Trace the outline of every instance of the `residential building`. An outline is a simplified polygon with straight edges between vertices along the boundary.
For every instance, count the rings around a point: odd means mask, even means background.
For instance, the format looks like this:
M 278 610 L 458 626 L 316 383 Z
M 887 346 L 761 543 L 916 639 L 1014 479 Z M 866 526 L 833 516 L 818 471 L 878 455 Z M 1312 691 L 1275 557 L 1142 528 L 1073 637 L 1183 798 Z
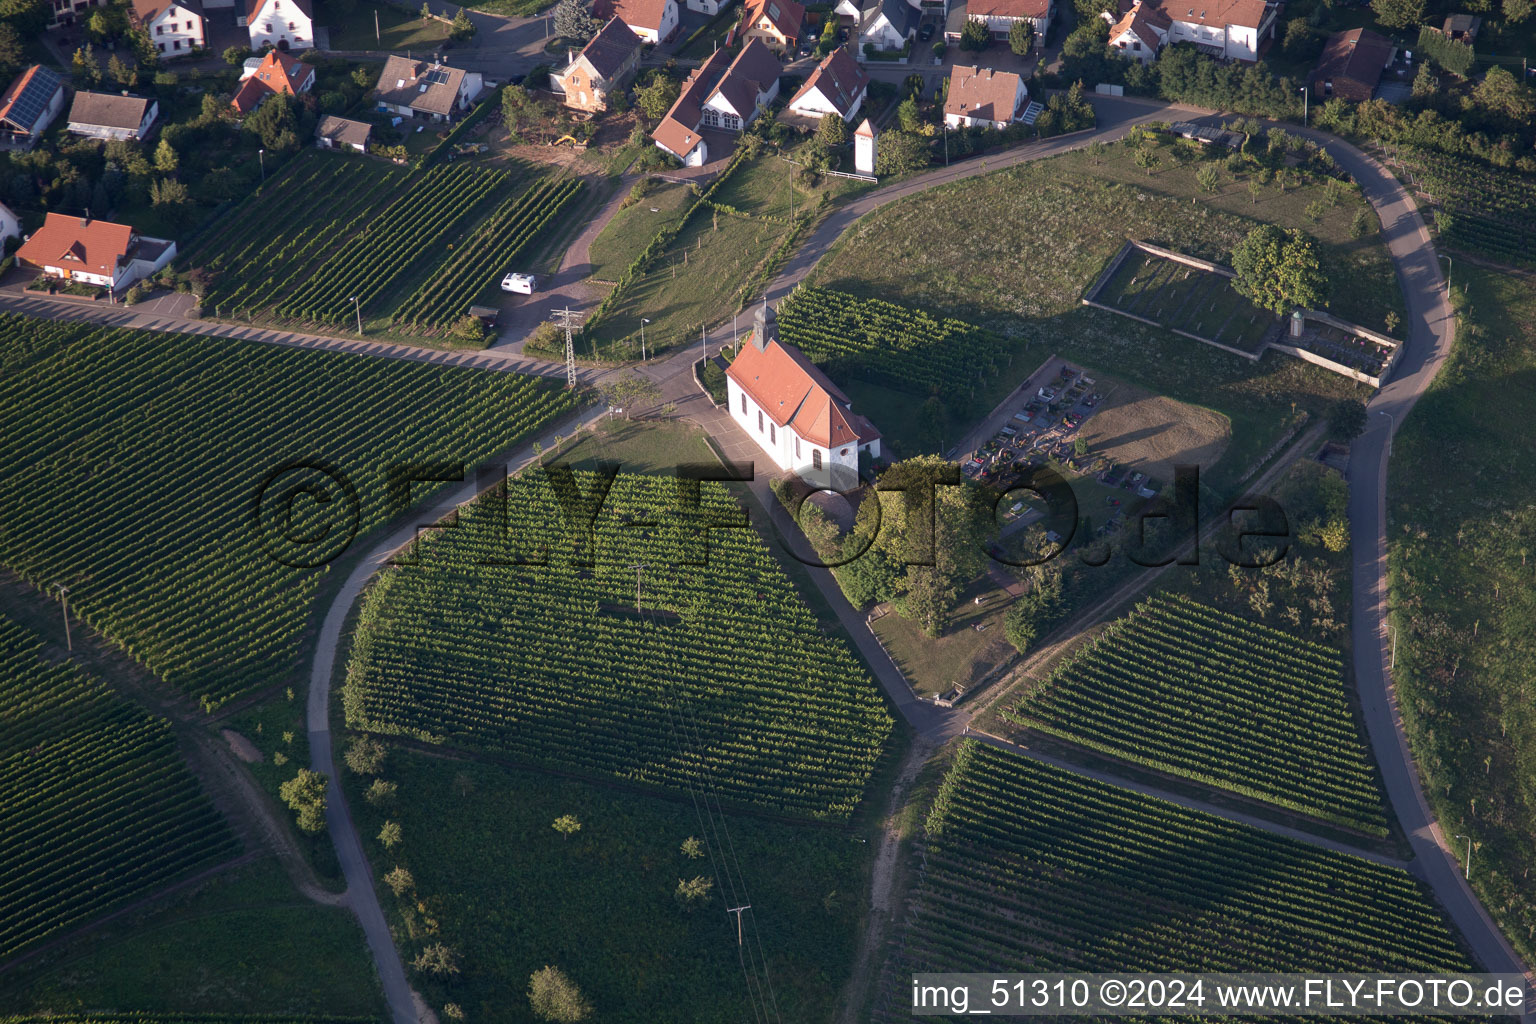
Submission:
M 118 292 L 162 269 L 176 257 L 176 247 L 173 241 L 139 236 L 131 226 L 59 213 L 48 213 L 43 227 L 29 237 L 16 253 L 18 262 L 41 269 L 46 276 L 110 288 Z
M 483 90 L 483 78 L 480 72 L 469 72 L 448 66 L 437 61 L 390 55 L 380 75 L 374 96 L 379 111 L 434 121 L 450 121 L 469 111 Z
M 877 132 L 870 119 L 866 117 L 857 128 L 854 135 L 854 159 L 855 171 L 862 174 L 873 175 L 876 168 L 878 139 Z
M 1208 55 L 1223 59 L 1256 61 L 1262 46 L 1276 34 L 1279 4 L 1274 0 L 1169 0 L 1122 0 L 1117 12 L 1104 12 L 1101 16 L 1112 24 L 1110 43 L 1120 50 L 1119 42 L 1125 42 L 1130 55 L 1137 55 L 1131 44 L 1139 41 L 1146 47 L 1148 40 L 1142 34 L 1158 37 L 1160 46 L 1187 41 Z M 1124 34 L 1132 22 L 1139 25 L 1134 36 Z M 1140 15 L 1127 21 L 1127 15 L 1137 15 L 1137 8 L 1146 8 Z
M 755 315 L 752 332 L 726 371 L 728 408 L 732 417 L 780 469 L 792 471 L 813 487 L 849 491 L 858 485 L 860 453 L 866 453 L 872 459 L 879 459 L 881 435 L 868 420 L 852 411 L 850 400 L 801 351 L 779 339 L 773 310 L 764 302 Z
M 921 11 L 904 0 L 880 0 L 863 12 L 857 36 L 860 53 L 866 46 L 881 51 L 894 51 L 903 49 L 916 34 L 921 20 Z
M 130 22 L 145 32 L 159 55 L 164 59 L 174 59 L 205 47 L 207 42 L 206 23 L 201 0 L 132 0 L 129 14 Z
M 711 95 L 731 60 L 730 52 L 723 48 L 715 51 L 696 69 L 686 79 L 675 102 L 653 132 L 652 137 L 657 147 L 681 160 L 685 166 L 701 166 L 708 162 L 708 147 L 700 132 L 704 103 Z
M 1440 31 L 1450 39 L 1470 44 L 1474 44 L 1483 22 L 1481 16 L 1462 13 L 1446 17 Z
M 791 99 L 787 107 L 790 112 L 808 118 L 818 120 L 828 113 L 836 113 L 846 123 L 851 123 L 858 114 L 867 93 L 870 77 L 845 48 L 839 46 L 821 62 Z
M 638 67 L 642 45 L 641 39 L 616 15 L 609 20 L 579 53 L 571 55 L 568 65 L 562 70 L 550 74 L 551 90 L 562 97 L 564 105 L 573 109 L 589 112 L 607 111 L 609 95 L 626 87 Z
M 92 8 L 105 7 L 105 0 L 51 0 L 50 9 L 50 20 L 47 27 L 51 29 L 74 25 L 78 21 L 83 22 Z
M 745 45 L 729 66 L 701 107 L 701 124 L 705 127 L 739 132 L 745 129 L 778 95 L 781 63 L 760 37 L 748 38 Z
M 794 0 L 747 0 L 739 36 L 742 40 L 759 39 L 771 49 L 780 53 L 793 50 L 799 39 L 805 15 L 805 7 Z
M 232 106 L 238 114 L 244 115 L 253 111 L 272 94 L 283 94 L 297 96 L 310 91 L 315 81 L 315 72 L 313 67 L 279 50 L 270 50 L 254 68 L 247 67 L 232 100 Z
M 967 17 L 971 20 L 983 22 L 995 40 L 1006 42 L 1014 24 L 1020 21 L 1028 21 L 1033 26 L 1037 40 L 1043 40 L 1054 18 L 1055 8 L 1054 0 L 967 0 Z
M 686 0 L 685 6 L 690 10 L 713 17 L 730 4 L 731 0 Z
M 1337 97 L 1356 102 L 1362 102 L 1372 97 L 1385 70 L 1394 60 L 1397 48 L 1390 40 L 1369 29 L 1358 28 L 1331 34 L 1308 80 L 1315 100 Z
M 321 148 L 336 149 L 349 148 L 360 153 L 366 153 L 371 137 L 372 124 L 332 115 L 327 115 L 321 118 L 315 132 L 316 144 Z
M 19 217 L 7 206 L 0 204 L 0 244 L 14 237 L 20 237 L 21 230 Z
M 315 43 L 311 0 L 246 0 L 246 11 L 244 25 L 247 29 L 251 48 L 257 51 L 268 45 L 286 51 L 313 48 Z
M 952 127 L 979 125 L 985 127 L 1001 129 L 1018 119 L 1029 101 L 1024 80 L 1018 74 L 973 66 L 967 67 L 957 65 L 952 68 L 945 100 L 944 114 L 946 124 Z
M 28 147 L 34 144 L 62 110 L 65 98 L 65 88 L 59 73 L 41 65 L 33 65 L 15 79 L 0 99 L 0 139 Z
M 159 113 L 157 101 L 127 94 L 100 93 L 82 91 L 75 94 L 68 117 L 67 129 L 70 133 L 96 139 L 141 140 L 145 138 Z
M 1107 44 L 1123 56 L 1137 60 L 1144 64 L 1151 62 L 1168 39 L 1171 21 L 1160 7 L 1145 3 L 1138 3 L 1131 6 L 1111 28 Z
M 606 22 L 614 17 L 620 18 L 643 42 L 654 44 L 668 41 L 676 35 L 681 20 L 677 0 L 595 0 L 592 9 L 593 16 Z

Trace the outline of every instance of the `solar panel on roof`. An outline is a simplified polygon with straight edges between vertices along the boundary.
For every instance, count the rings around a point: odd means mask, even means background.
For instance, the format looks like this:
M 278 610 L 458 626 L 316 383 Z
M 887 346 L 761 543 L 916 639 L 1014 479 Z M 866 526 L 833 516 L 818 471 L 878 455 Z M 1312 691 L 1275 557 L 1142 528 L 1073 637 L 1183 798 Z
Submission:
M 439 84 L 444 84 L 449 81 L 449 76 L 446 71 L 438 70 L 428 70 L 422 77 L 429 83 L 434 85 Z
M 59 78 L 46 68 L 38 68 L 13 104 L 10 116 L 11 120 L 29 129 L 35 124 L 48 105 L 59 85 Z

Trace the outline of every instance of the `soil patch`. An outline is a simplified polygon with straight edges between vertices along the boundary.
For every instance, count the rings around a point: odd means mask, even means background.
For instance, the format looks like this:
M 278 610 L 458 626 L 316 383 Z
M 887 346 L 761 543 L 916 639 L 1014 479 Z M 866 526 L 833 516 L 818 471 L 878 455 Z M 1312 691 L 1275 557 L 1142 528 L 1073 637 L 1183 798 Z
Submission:
M 1092 452 L 1165 483 L 1172 479 L 1174 464 L 1194 464 L 1207 473 L 1223 454 L 1231 440 L 1230 421 L 1220 413 L 1178 401 L 1122 383 L 1107 393 L 1103 405 L 1083 424 L 1082 433 Z
M 263 761 L 264 757 L 251 741 L 236 731 L 227 728 L 221 730 L 221 734 L 237 757 L 247 763 L 258 763 Z

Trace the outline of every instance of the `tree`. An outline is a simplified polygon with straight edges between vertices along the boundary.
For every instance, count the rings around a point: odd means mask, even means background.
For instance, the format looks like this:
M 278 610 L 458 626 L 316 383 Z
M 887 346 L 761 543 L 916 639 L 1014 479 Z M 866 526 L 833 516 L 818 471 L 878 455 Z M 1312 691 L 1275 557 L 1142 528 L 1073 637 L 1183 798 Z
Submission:
M 1316 38 L 1307 19 L 1303 17 L 1295 17 L 1287 22 L 1282 47 L 1286 57 L 1295 60 L 1311 60 L 1317 55 L 1314 51 Z
M 1365 208 L 1357 210 L 1351 222 L 1351 234 L 1356 238 L 1362 238 L 1367 237 L 1375 232 L 1376 220 L 1369 210 Z M 1442 222 L 1441 227 L 1443 233 L 1445 226 Z
M 413 969 L 425 973 L 445 977 L 457 975 L 460 970 L 458 953 L 446 944 L 439 942 L 425 947 L 412 962 Z
M 0 20 L 14 28 L 21 38 L 30 39 L 40 35 L 47 26 L 52 14 L 52 4 L 45 0 L 0 0 Z
M 1149 178 L 1161 161 L 1152 150 L 1145 148 L 1138 148 L 1135 152 L 1135 162 L 1137 166 L 1147 171 Z
M 1283 316 L 1298 308 L 1317 308 L 1326 301 L 1328 284 L 1312 241 L 1297 230 L 1284 231 L 1272 225 L 1261 225 L 1251 230 L 1234 250 L 1232 263 L 1236 275 L 1234 287 L 1258 306 Z
M 154 155 L 154 166 L 157 171 L 166 174 L 173 174 L 177 171 L 179 164 L 179 159 L 175 149 L 168 138 L 162 137 L 156 148 Z
M 1220 189 L 1221 174 L 1220 170 L 1215 164 L 1206 164 L 1197 171 L 1196 178 L 1198 184 L 1202 191 L 1209 193 L 1215 193 Z
M 0 75 L 9 80 L 19 71 L 26 62 L 25 44 L 15 27 L 9 24 L 0 22 Z
M 162 178 L 154 181 L 151 187 L 151 195 L 152 205 L 175 207 L 185 205 L 191 201 L 189 190 L 184 183 L 170 178 Z
M 546 966 L 531 975 L 528 996 L 531 1010 L 539 1019 L 557 1024 L 575 1024 L 588 1018 L 592 1012 L 592 1007 L 575 983 L 558 968 L 553 966 Z
M 1370 5 L 1377 18 L 1383 26 L 1396 29 L 1411 29 L 1421 25 L 1425 16 L 1425 0 L 1371 0 Z
M 281 798 L 295 812 L 300 829 L 307 833 L 316 834 L 324 830 L 325 822 L 327 775 L 301 768 L 295 777 L 281 784 L 279 792 Z
M 405 867 L 397 866 L 383 876 L 385 882 L 398 899 L 414 888 L 414 878 Z
M 120 55 L 114 53 L 108 61 L 107 73 L 116 83 L 125 88 L 136 87 L 138 75 L 136 66 L 130 65 L 122 59 Z
M 1503 0 L 1502 11 L 1506 20 L 1514 25 L 1528 19 L 1536 5 L 1530 0 Z
M 960 41 L 960 49 L 970 52 L 978 52 L 990 46 L 992 38 L 986 23 L 982 21 L 968 18 L 962 29 Z
M 663 117 L 677 99 L 680 91 L 677 84 L 663 75 L 657 75 L 649 85 L 635 89 L 636 106 L 651 120 L 658 120 Z
M 581 0 L 561 0 L 555 7 L 553 17 L 553 30 L 555 35 L 584 42 L 590 39 L 601 27 L 601 23 L 589 13 L 587 5 Z
M 349 769 L 357 775 L 377 775 L 382 769 L 387 753 L 387 748 L 377 739 L 368 735 L 361 735 L 351 740 L 343 760 Z
M 1035 32 L 1033 23 L 1027 19 L 1021 18 L 1014 21 L 1009 30 L 1009 45 L 1012 52 L 1019 56 L 1026 56 L 1031 50 L 1034 44 Z
M 402 828 L 397 822 L 386 820 L 383 825 L 377 838 L 387 850 L 392 849 L 402 840 Z
M 466 313 L 455 321 L 450 329 L 451 336 L 458 341 L 470 345 L 483 345 L 486 339 L 487 331 L 483 322 L 477 317 Z
M 420 16 L 423 23 L 429 22 L 432 17 L 431 9 L 427 0 L 424 0 L 420 10 Z
M 1342 399 L 1334 404 L 1328 415 L 1328 435 L 1334 440 L 1345 443 L 1352 441 L 1364 431 L 1367 421 L 1367 411 L 1364 403 L 1354 399 Z
M 227 64 L 238 67 L 243 64 L 244 60 L 251 55 L 251 51 L 249 47 L 237 46 L 230 46 L 223 51 L 222 58 Z
M 680 851 L 682 855 L 690 859 L 699 859 L 703 857 L 705 852 L 702 843 L 697 837 L 689 836 L 684 840 L 680 846 Z
M 1439 80 L 1428 61 L 1422 61 L 1412 83 L 1412 96 L 1415 100 L 1424 101 L 1436 96 L 1439 91 Z
M 477 27 L 468 16 L 465 10 L 462 6 L 455 16 L 451 23 L 449 38 L 454 41 L 463 41 L 473 38 L 477 31 Z
M 701 875 L 688 880 L 680 879 L 674 894 L 678 902 L 686 910 L 690 910 L 709 897 L 714 887 L 713 880 Z
M 658 402 L 661 397 L 660 388 L 654 381 L 637 373 L 629 373 L 609 380 L 600 386 L 599 395 L 610 410 L 618 409 L 623 411 L 626 419 L 632 419 L 635 409 L 648 403 Z
M 922 121 L 918 106 L 914 97 L 909 96 L 897 107 L 897 117 L 901 131 L 912 133 L 919 131 L 922 125 Z
M 847 143 L 847 125 L 839 114 L 833 112 L 829 112 L 820 119 L 817 131 L 817 138 L 830 149 L 839 149 Z
M 382 779 L 375 779 L 364 793 L 365 799 L 370 805 L 379 806 L 393 800 L 397 792 L 397 783 Z
M 1473 97 L 1477 104 L 1490 111 L 1508 118 L 1517 125 L 1527 124 L 1536 119 L 1536 98 L 1529 87 L 1524 85 L 1506 68 L 1495 66 L 1489 70 L 1473 91 Z
M 887 130 L 879 135 L 877 143 L 876 174 L 880 176 L 893 175 L 900 176 L 928 166 L 930 159 L 928 140 L 911 133 L 897 130 Z
M 567 840 L 582 829 L 582 824 L 576 816 L 568 814 L 556 818 L 551 826 Z
M 94 87 L 101 81 L 101 74 L 99 64 L 93 52 L 90 48 L 82 46 L 76 50 L 72 57 L 72 64 L 76 79 Z

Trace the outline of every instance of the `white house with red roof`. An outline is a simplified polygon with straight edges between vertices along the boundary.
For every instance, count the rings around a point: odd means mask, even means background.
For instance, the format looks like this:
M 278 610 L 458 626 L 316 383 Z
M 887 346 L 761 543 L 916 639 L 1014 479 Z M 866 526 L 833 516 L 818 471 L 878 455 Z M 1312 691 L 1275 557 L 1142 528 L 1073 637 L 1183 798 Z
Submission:
M 677 0 L 595 0 L 592 9 L 593 16 L 605 22 L 614 17 L 621 19 L 643 42 L 655 44 L 670 40 L 677 32 L 681 20 Z
M 754 37 L 749 40 L 727 69 L 702 105 L 700 123 L 706 127 L 742 132 L 778 95 L 781 65 L 778 59 L 761 39 Z
M 837 113 L 845 123 L 851 123 L 858 113 L 867 94 L 870 76 L 844 47 L 838 47 L 822 61 L 788 103 L 788 111 L 817 121 L 827 113 Z
M 41 269 L 45 275 L 68 281 L 76 281 L 120 291 L 167 266 L 177 254 L 174 241 L 139 236 L 131 226 L 60 213 L 48 213 L 43 226 L 29 237 L 15 254 L 19 262 Z
M 314 48 L 315 42 L 311 0 L 246 0 L 244 27 L 248 30 L 251 49 L 258 50 L 268 45 L 284 51 Z
M 946 93 L 944 111 L 945 121 L 950 127 L 977 126 L 1002 129 L 1020 117 L 1028 102 L 1028 94 L 1024 80 L 1016 73 L 972 66 L 954 65 Z
M 1121 0 L 1118 11 L 1100 13 L 1112 25 L 1109 45 L 1126 55 L 1146 59 L 1134 46 L 1140 41 L 1144 49 L 1154 37 L 1160 45 L 1189 41 L 1203 52 L 1222 59 L 1256 61 L 1265 41 L 1274 37 L 1278 20 L 1279 3 L 1270 0 Z
M 701 166 L 708 162 L 708 146 L 700 131 L 704 103 L 713 93 L 731 60 L 729 51 L 720 49 L 713 52 L 684 82 L 677 99 L 651 135 L 657 147 L 681 160 L 685 166 Z
M 780 469 L 791 471 L 813 486 L 848 492 L 858 485 L 859 454 L 866 451 L 872 459 L 880 457 L 880 434 L 867 419 L 851 411 L 851 401 L 801 351 L 779 340 L 774 314 L 765 301 L 756 314 L 752 333 L 726 371 L 729 414 Z
M 231 104 L 236 113 L 242 115 L 250 113 L 273 94 L 300 95 L 312 89 L 316 75 L 313 67 L 279 50 L 271 50 L 257 64 L 242 75 L 241 83 L 233 96 Z
M 1054 0 L 967 0 L 966 16 L 969 20 L 984 22 L 996 41 L 1006 41 L 1014 23 L 1027 20 L 1033 27 L 1038 41 L 1044 38 L 1054 18 L 1055 8 Z M 957 24 L 952 39 L 950 30 L 946 28 L 946 38 L 953 42 L 958 42 L 962 25 Z
M 163 60 L 187 55 L 206 46 L 206 25 L 201 0 L 132 0 L 129 12 L 130 22 L 145 32 Z

